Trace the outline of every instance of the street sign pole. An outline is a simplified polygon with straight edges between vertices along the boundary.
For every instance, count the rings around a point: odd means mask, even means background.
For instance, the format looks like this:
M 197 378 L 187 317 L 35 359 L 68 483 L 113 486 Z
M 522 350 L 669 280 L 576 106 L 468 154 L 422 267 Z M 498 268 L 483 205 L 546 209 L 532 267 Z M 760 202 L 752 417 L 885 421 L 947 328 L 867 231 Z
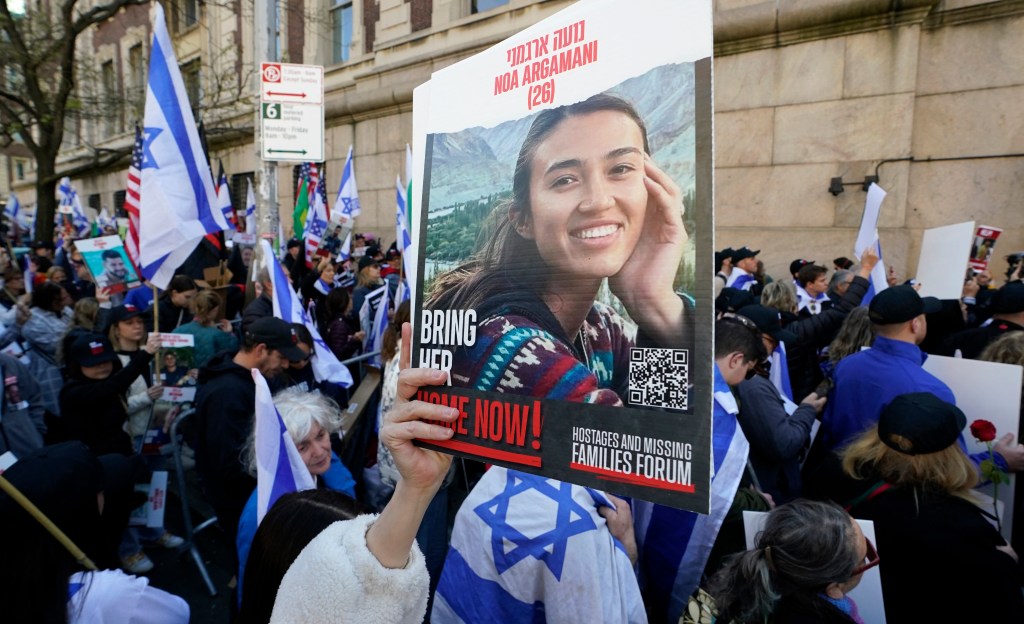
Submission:
M 272 246 L 277 248 L 280 237 L 280 216 L 277 200 L 277 163 L 273 161 L 263 160 L 261 151 L 262 139 L 261 107 L 256 107 L 254 128 L 254 143 L 257 159 L 259 163 L 257 184 L 259 199 L 257 203 L 257 230 L 259 235 L 270 234 Z M 261 67 L 263 62 L 277 62 L 273 28 L 276 5 L 275 0 L 256 0 L 254 4 L 254 47 L 255 55 L 254 62 L 257 67 Z

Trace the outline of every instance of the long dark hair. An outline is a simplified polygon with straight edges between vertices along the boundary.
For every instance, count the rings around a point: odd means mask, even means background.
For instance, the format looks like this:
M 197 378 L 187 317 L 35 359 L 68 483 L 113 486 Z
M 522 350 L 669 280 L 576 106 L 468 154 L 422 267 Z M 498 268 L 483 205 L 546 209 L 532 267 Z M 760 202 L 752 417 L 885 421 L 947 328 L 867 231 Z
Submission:
M 255 534 L 245 568 L 243 593 L 238 624 L 264 624 L 269 622 L 279 587 L 287 570 L 306 546 L 325 529 L 335 522 L 354 518 L 359 512 L 358 503 L 342 493 L 327 489 L 315 489 L 283 495 L 267 513 Z
M 802 603 L 809 609 L 827 609 L 816 597 L 832 582 L 840 583 L 850 579 L 856 566 L 857 546 L 851 518 L 845 511 L 833 503 L 804 500 L 800 499 L 779 507 L 769 513 L 762 532 L 758 536 L 755 549 L 734 556 L 710 581 L 708 590 L 714 599 L 719 611 L 718 621 L 742 624 L 764 622 L 772 614 L 779 600 L 786 598 Z
M 641 132 L 645 154 L 650 152 L 646 126 L 631 103 L 617 96 L 602 92 L 578 103 L 542 111 L 533 121 L 520 149 L 513 177 L 513 197 L 492 209 L 478 239 L 485 242 L 475 256 L 457 268 L 435 278 L 424 307 L 432 309 L 461 309 L 480 308 L 483 302 L 495 296 L 524 292 L 539 297 L 547 285 L 536 279 L 536 267 L 545 266 L 535 242 L 522 236 L 517 230 L 530 215 L 530 185 L 533 160 L 540 145 L 565 120 L 593 113 L 607 111 L 624 114 L 636 123 Z
M 396 309 L 392 319 L 388 325 L 383 336 L 381 354 L 382 361 L 386 363 L 392 359 L 397 351 L 398 347 L 398 342 L 401 336 L 401 332 L 402 324 L 410 320 L 410 304 L 409 300 L 404 300 Z

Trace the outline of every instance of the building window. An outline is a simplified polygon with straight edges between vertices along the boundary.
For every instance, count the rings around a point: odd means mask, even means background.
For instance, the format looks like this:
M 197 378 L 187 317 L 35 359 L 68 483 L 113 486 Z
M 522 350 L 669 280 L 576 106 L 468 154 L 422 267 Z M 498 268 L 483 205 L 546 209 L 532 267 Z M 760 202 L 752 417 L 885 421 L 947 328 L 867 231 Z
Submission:
M 181 72 L 186 92 L 194 113 L 198 109 L 201 99 L 200 70 L 200 61 L 197 59 L 181 65 Z
M 509 0 L 471 0 L 471 13 L 475 14 L 485 12 L 509 4 Z
M 25 179 L 26 162 L 22 160 L 15 160 L 14 162 L 15 176 L 16 180 L 21 181 Z
M 103 90 L 102 105 L 104 109 L 102 116 L 103 122 L 103 137 L 109 137 L 119 131 L 121 126 L 120 119 L 120 99 L 118 95 L 117 80 L 113 60 L 102 63 L 101 70 L 101 82 Z
M 198 22 L 199 10 L 198 0 L 183 0 L 182 13 L 183 11 L 183 27 L 188 28 L 194 25 Z
M 113 199 L 114 203 L 114 216 L 118 218 L 127 218 L 128 216 L 124 208 L 124 206 L 126 195 L 126 191 L 122 190 L 114 191 Z
M 146 79 L 147 70 L 143 54 L 143 46 L 139 44 L 131 47 L 128 54 L 129 80 L 127 92 L 127 102 L 130 107 L 130 113 L 133 120 L 140 121 L 143 115 L 145 99 Z
M 332 49 L 332 63 L 346 62 L 349 58 L 353 32 L 353 2 L 349 1 L 337 1 L 331 9 Z

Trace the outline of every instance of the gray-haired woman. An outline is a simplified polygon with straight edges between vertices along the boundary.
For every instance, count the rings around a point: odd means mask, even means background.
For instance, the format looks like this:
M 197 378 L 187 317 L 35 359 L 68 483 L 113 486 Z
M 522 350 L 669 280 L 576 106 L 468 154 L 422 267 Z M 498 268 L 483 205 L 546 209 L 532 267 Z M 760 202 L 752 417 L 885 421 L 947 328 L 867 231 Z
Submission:
M 718 612 L 718 621 L 737 624 L 752 623 L 810 622 L 824 623 L 862 624 L 856 605 L 847 593 L 860 583 L 863 572 L 879 562 L 878 555 L 857 524 L 843 509 L 832 503 L 798 500 L 771 511 L 754 549 L 738 555 L 728 562 L 710 581 L 708 592 L 713 596 Z

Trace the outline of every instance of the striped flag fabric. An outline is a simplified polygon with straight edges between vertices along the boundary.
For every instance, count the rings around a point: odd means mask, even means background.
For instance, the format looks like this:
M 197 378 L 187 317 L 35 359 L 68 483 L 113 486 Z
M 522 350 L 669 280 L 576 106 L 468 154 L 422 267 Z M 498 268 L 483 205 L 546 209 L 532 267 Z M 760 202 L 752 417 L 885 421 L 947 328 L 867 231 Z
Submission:
M 273 285 L 273 308 L 274 316 L 290 323 L 301 323 L 308 329 L 314 342 L 311 363 L 316 380 L 329 382 L 348 388 L 354 383 L 348 368 L 341 363 L 323 340 L 313 320 L 302 306 L 296 293 L 292 288 L 286 273 L 268 241 L 262 239 L 260 242 L 264 265 L 266 266 Z
M 297 193 L 296 203 L 293 209 L 293 236 L 298 239 L 303 239 L 305 224 L 310 203 L 310 196 L 315 188 L 315 181 L 313 177 L 317 169 L 310 163 L 303 163 L 300 167 L 299 179 Z
M 648 621 L 632 564 L 621 543 L 612 536 L 598 510 L 602 506 L 612 506 L 604 492 L 495 466 L 487 471 L 463 503 L 456 517 L 451 543 L 435 595 L 430 621 L 434 624 L 502 624 L 508 622 L 595 622 L 644 623 Z
M 255 403 L 255 446 L 257 465 L 257 525 L 261 522 L 267 512 L 282 495 L 292 492 L 314 489 L 316 485 L 314 479 L 305 465 L 273 401 L 268 384 L 258 369 L 253 368 L 251 373 L 256 386 Z
M 712 475 L 710 515 L 702 515 L 635 499 L 632 504 L 639 556 L 639 574 L 646 605 L 657 621 L 677 622 L 691 594 L 697 587 L 722 523 L 732 504 L 747 462 L 749 445 L 737 421 L 738 405 L 716 364 L 714 368 L 712 440 Z
M 165 289 L 174 273 L 206 235 L 228 229 L 223 213 L 218 209 L 216 189 L 208 161 L 205 155 L 167 29 L 162 5 L 154 3 L 154 19 L 144 118 L 141 171 L 139 248 L 141 272 L 152 284 Z
M 779 393 L 790 401 L 794 401 L 788 366 L 788 361 L 785 343 L 780 341 L 775 349 L 769 357 L 770 364 L 769 379 Z
M 379 301 L 376 306 L 368 348 L 370 352 L 376 352 L 379 354 L 370 359 L 370 364 L 379 367 L 384 366 L 379 352 L 382 350 L 384 336 L 389 322 L 388 316 L 389 306 L 389 288 L 385 285 Z
M 410 275 L 409 264 L 412 260 L 407 253 L 412 243 L 408 225 L 407 215 L 406 194 L 407 189 L 403 187 L 400 180 L 396 178 L 396 246 L 401 251 L 404 270 L 404 275 Z
M 140 127 L 136 123 L 135 132 L 135 139 L 133 147 L 131 160 L 128 168 L 124 207 L 128 217 L 128 228 L 125 240 L 125 249 L 133 263 L 138 266 L 140 262 L 139 245 L 139 215 L 141 180 L 141 172 L 143 148 L 143 135 Z
M 9 221 L 14 225 L 19 225 L 20 206 L 20 202 L 15 194 L 11 192 L 4 209 L 4 215 L 8 217 Z
M 251 178 L 246 178 L 247 189 L 246 198 L 245 223 L 245 232 L 248 234 L 256 234 L 257 229 L 256 218 L 256 203 Z
M 335 209 L 338 213 L 338 222 L 344 225 L 350 224 L 361 212 L 353 160 L 353 149 L 350 144 L 335 203 Z
M 228 226 L 227 230 L 237 230 L 237 218 L 232 203 L 229 183 L 222 163 L 219 163 L 219 173 L 217 179 L 217 203 L 218 207 L 221 211 Z
M 340 248 L 339 253 L 338 260 L 343 261 L 351 259 L 351 253 L 352 233 L 350 230 Z
M 70 219 L 70 224 L 76 235 L 80 237 L 85 235 L 89 232 L 91 225 L 81 205 L 77 191 L 69 178 L 65 176 L 59 182 L 57 190 L 59 201 L 59 205 L 58 212 L 63 215 L 65 220 Z
M 322 175 L 318 180 L 311 199 L 305 226 L 305 255 L 307 267 L 313 269 L 315 256 L 323 239 L 326 235 L 329 219 L 327 210 L 325 185 Z

